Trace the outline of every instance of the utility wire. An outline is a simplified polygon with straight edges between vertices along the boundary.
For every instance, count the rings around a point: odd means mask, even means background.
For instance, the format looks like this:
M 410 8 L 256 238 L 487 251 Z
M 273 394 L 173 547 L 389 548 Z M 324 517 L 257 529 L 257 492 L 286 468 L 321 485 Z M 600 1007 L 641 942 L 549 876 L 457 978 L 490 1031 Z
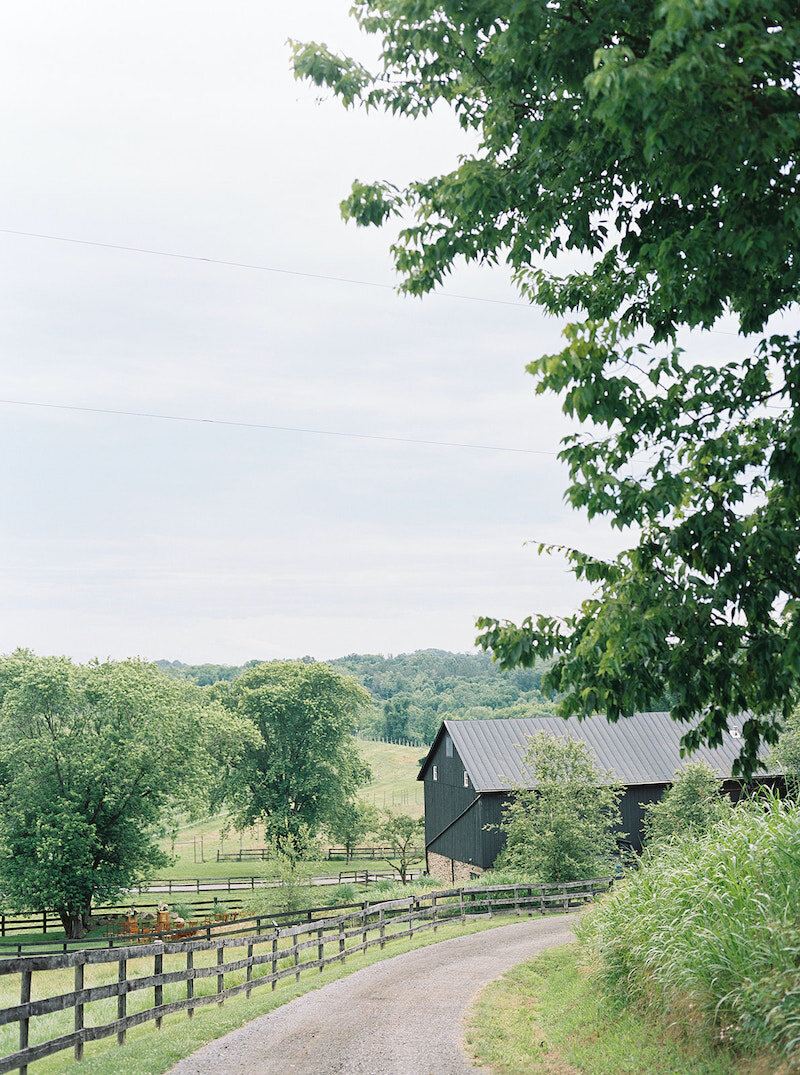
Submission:
M 264 272 L 372 287 L 397 292 L 397 287 L 391 284 L 354 278 L 292 270 L 254 263 L 247 263 L 186 254 L 152 248 L 145 248 L 73 238 L 41 233 L 35 233 L 5 228 L 0 228 L 0 233 L 64 243 L 171 258 L 180 260 L 205 263 Z M 442 291 L 431 293 L 439 297 L 519 307 L 530 309 L 532 304 Z
M 156 256 L 284 275 L 377 288 L 397 292 L 397 286 L 389 283 L 287 269 L 255 263 L 248 263 L 187 254 L 153 248 L 146 248 L 74 238 L 44 233 L 39 233 L 0 227 L 0 234 L 5 234 L 89 247 Z M 428 296 L 533 309 L 533 304 L 443 291 L 433 291 Z M 711 328 L 712 333 L 738 337 L 739 333 L 726 330 Z
M 261 423 L 135 411 L 23 400 L 0 399 L 0 405 L 15 406 L 152 419 L 197 424 L 207 424 L 232 427 L 307 434 L 383 442 L 447 447 L 556 457 L 560 453 L 550 450 L 541 450 L 482 444 L 361 433 Z

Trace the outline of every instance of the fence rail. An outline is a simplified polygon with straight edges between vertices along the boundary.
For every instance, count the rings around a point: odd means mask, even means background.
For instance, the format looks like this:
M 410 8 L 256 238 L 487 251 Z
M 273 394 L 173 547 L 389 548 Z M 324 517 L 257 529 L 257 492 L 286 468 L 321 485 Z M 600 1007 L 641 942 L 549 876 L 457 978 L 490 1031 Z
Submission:
M 383 859 L 390 855 L 396 854 L 396 849 L 389 846 L 366 846 L 350 847 L 348 856 L 348 848 L 343 847 L 329 847 L 325 856 L 327 860 L 356 858 L 361 859 Z M 216 862 L 268 861 L 274 856 L 274 852 L 271 848 L 263 847 L 261 848 L 241 848 L 237 851 L 227 853 L 217 850 L 216 855 Z M 422 857 L 425 850 L 421 847 L 411 849 L 415 856 Z
M 561 885 L 531 885 L 452 889 L 365 906 L 361 909 L 263 933 L 260 921 L 234 924 L 238 931 L 199 940 L 163 941 L 115 949 L 92 949 L 0 959 L 0 986 L 12 975 L 19 977 L 19 1002 L 0 1011 L 0 1027 L 18 1024 L 20 1048 L 0 1058 L 0 1074 L 17 1069 L 25 1075 L 29 1064 L 69 1048 L 81 1060 L 85 1043 L 115 1035 L 121 1045 L 130 1028 L 152 1020 L 159 1028 L 165 1015 L 185 1011 L 190 1019 L 198 1007 L 214 1003 L 221 1005 L 225 999 L 269 984 L 273 990 L 281 979 L 321 970 L 354 954 L 438 927 L 439 923 L 504 913 L 529 914 L 568 910 L 611 888 L 612 879 L 602 878 Z M 30 1045 L 31 1024 L 37 1017 L 74 1010 L 73 1030 Z M 73 989 L 31 1001 L 33 974 L 60 972 L 74 972 Z M 89 986 L 85 979 L 86 968 L 112 968 L 116 963 L 116 979 Z M 152 1004 L 129 1012 L 128 1000 L 152 989 Z M 116 999 L 116 1018 L 108 1020 L 102 1011 L 94 1017 L 92 1006 Z M 138 974 L 142 962 L 152 960 L 152 973 Z M 195 983 L 207 983 L 210 989 L 196 993 Z M 165 971 L 164 959 L 179 967 Z M 165 988 L 176 998 L 165 1001 Z M 93 1018 L 93 1025 L 87 1025 L 87 1014 Z
M 94 917 L 123 913 L 130 905 L 134 897 L 150 894 L 155 895 L 175 895 L 198 894 L 211 891 L 223 891 L 229 894 L 244 891 L 253 891 L 260 887 L 280 887 L 281 881 L 255 876 L 209 879 L 197 878 L 156 880 L 131 890 L 131 897 L 127 903 L 95 908 L 93 912 Z M 46 910 L 27 914 L 0 914 L 0 948 L 2 939 L 16 933 L 35 932 L 44 933 L 61 930 L 60 916 L 55 911 Z M 309 878 L 307 883 L 312 887 L 334 886 L 345 883 L 371 884 L 386 880 L 400 880 L 399 871 L 382 871 L 359 870 L 355 871 L 341 871 L 333 875 L 322 875 Z M 407 878 L 413 880 L 423 872 L 419 867 L 407 871 Z M 225 901 L 228 906 L 241 907 L 241 900 L 234 897 Z M 212 907 L 214 901 L 195 901 L 193 907 Z

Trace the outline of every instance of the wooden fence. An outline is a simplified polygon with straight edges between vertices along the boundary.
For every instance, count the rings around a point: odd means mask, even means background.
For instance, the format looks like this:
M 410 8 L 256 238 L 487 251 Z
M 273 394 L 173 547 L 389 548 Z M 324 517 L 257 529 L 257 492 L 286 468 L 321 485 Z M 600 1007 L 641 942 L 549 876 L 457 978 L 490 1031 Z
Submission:
M 280 881 L 268 881 L 261 877 L 228 877 L 218 881 L 190 878 L 191 882 L 196 888 L 168 888 L 168 881 L 162 881 L 163 888 L 152 889 L 152 894 L 180 895 L 186 892 L 217 891 L 235 892 L 245 890 L 255 891 L 260 886 L 280 887 Z M 0 951 L 2 947 L 2 938 L 11 936 L 16 933 L 46 933 L 61 930 L 61 920 L 55 911 L 38 911 L 31 914 L 6 915 L 0 913 Z M 328 885 L 372 885 L 382 880 L 400 880 L 400 874 L 394 870 L 342 870 L 337 874 L 324 877 L 312 877 L 309 881 L 310 887 L 324 887 Z M 95 907 L 92 916 L 100 917 L 124 915 L 131 903 L 136 903 L 131 892 L 131 900 L 106 907 Z M 218 899 L 210 900 L 192 900 L 191 905 L 201 918 L 204 914 L 213 912 Z M 225 901 L 226 907 L 241 908 L 242 900 L 233 897 Z M 406 877 L 413 880 L 424 872 L 419 869 L 406 871 Z M 140 895 L 148 893 L 147 888 L 135 889 Z M 180 880 L 176 880 L 175 886 L 185 884 Z M 210 887 L 216 883 L 216 889 Z M 231 881 L 239 884 L 230 885 Z
M 216 862 L 269 861 L 274 855 L 274 851 L 270 848 L 241 848 L 237 851 L 225 853 L 217 849 L 216 856 Z M 389 846 L 360 846 L 350 848 L 349 858 L 366 859 L 383 859 L 396 853 L 395 849 Z M 329 847 L 325 856 L 328 860 L 348 858 L 347 847 Z M 425 852 L 422 847 L 412 849 L 414 855 L 421 858 Z
M 569 910 L 608 889 L 613 881 L 607 878 L 562 885 L 504 886 L 453 889 L 376 904 L 355 911 L 266 933 L 258 931 L 206 938 L 202 940 L 159 942 L 114 950 L 91 949 L 48 955 L 25 956 L 0 960 L 0 995 L 7 995 L 17 976 L 20 1002 L 0 1010 L 0 1029 L 18 1024 L 19 1049 L 0 1058 L 0 1074 L 17 1069 L 25 1075 L 29 1064 L 69 1048 L 80 1061 L 86 1043 L 115 1035 L 122 1045 L 129 1029 L 152 1020 L 159 1029 L 166 1015 L 185 1011 L 190 1019 L 199 1006 L 222 1003 L 227 998 L 269 985 L 273 990 L 280 979 L 324 970 L 326 966 L 345 961 L 346 957 L 438 926 L 441 922 L 512 913 L 517 915 Z M 31 1044 L 36 1017 L 73 1011 L 72 1030 L 52 1036 L 33 1034 L 44 1039 Z M 47 984 L 60 993 L 32 1001 L 34 974 L 59 975 L 63 981 Z M 87 986 L 86 969 L 105 970 L 101 984 Z M 152 960 L 152 973 L 141 973 L 141 963 Z M 72 977 L 73 990 L 64 991 L 64 975 Z M 116 1018 L 108 1019 L 108 1003 L 113 1011 L 116 1000 Z

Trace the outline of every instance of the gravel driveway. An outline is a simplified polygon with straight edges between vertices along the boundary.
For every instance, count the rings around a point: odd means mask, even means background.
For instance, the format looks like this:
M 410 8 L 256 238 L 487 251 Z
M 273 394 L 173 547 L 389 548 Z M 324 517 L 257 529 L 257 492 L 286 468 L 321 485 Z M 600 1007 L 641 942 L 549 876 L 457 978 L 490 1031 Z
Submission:
M 572 938 L 569 918 L 559 917 L 526 920 L 471 935 L 458 937 L 379 962 L 296 999 L 195 1052 L 172 1069 L 171 1075 L 252 1075 L 271 1073 L 301 1073 L 305 1075 L 466 1075 L 476 1070 L 462 1051 L 463 1017 L 473 997 L 488 983 L 544 948 L 569 942 Z

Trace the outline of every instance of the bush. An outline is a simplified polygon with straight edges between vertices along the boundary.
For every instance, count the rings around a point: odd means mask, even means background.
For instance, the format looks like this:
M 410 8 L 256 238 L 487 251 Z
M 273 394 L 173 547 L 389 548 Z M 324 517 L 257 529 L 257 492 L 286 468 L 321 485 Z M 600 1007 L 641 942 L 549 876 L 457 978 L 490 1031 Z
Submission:
M 769 796 L 738 804 L 712 833 L 678 839 L 650 857 L 586 915 L 579 927 L 579 938 L 595 962 L 596 971 L 605 989 L 629 1002 L 672 1016 L 690 1017 L 704 1033 L 745 1048 L 765 1048 L 796 1058 L 800 1045 L 800 809 Z

